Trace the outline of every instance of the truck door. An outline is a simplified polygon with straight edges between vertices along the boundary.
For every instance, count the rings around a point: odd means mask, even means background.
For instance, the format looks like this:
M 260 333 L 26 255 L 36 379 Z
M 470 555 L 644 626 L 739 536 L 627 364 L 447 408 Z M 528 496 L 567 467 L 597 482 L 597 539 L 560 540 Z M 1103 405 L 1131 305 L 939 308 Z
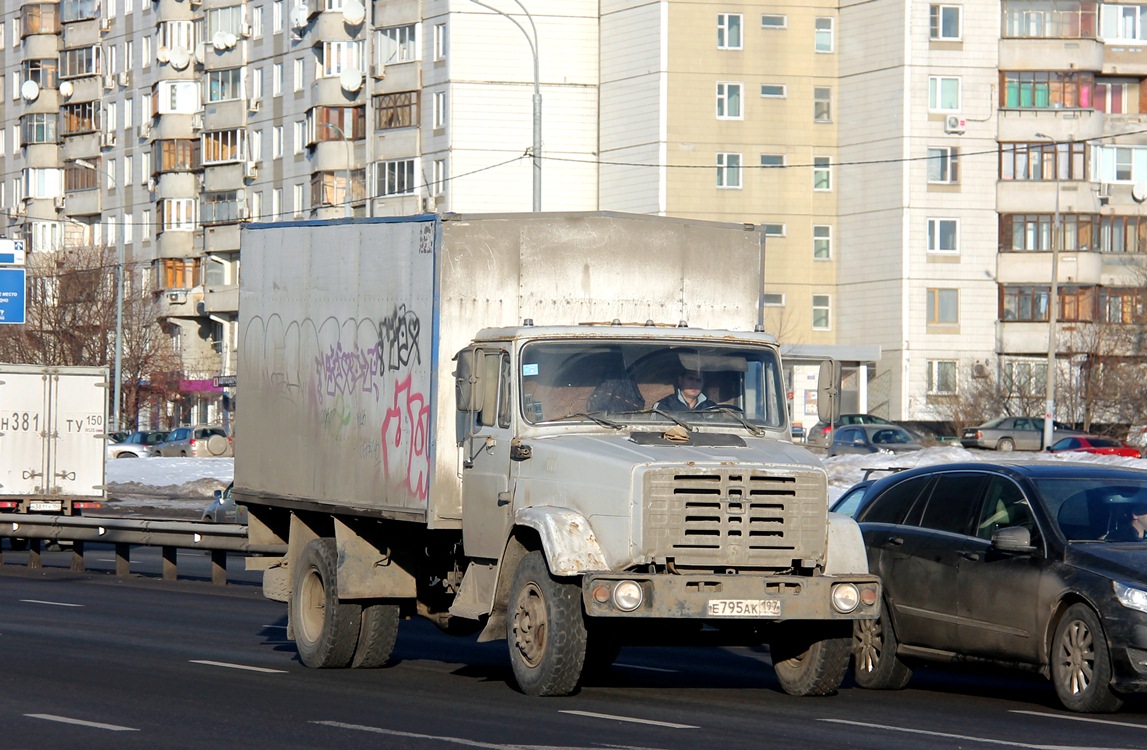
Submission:
M 463 441 L 464 452 L 462 488 L 463 508 L 463 539 L 466 556 L 478 558 L 500 559 L 511 522 L 512 514 L 510 479 L 510 450 L 513 437 L 510 360 L 508 351 L 486 348 L 479 353 L 479 361 L 474 364 L 482 368 L 480 386 L 484 391 L 482 408 L 470 414 L 469 438 Z

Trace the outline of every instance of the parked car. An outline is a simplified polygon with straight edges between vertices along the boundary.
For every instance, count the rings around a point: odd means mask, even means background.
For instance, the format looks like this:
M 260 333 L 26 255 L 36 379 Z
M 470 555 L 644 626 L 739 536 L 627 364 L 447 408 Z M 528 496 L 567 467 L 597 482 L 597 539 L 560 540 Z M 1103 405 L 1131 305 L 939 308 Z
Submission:
M 1053 453 L 1068 453 L 1077 452 L 1138 458 L 1142 456 L 1139 449 L 1124 442 L 1110 437 L 1089 435 L 1079 435 L 1081 436 L 1066 437 L 1059 440 L 1052 445 L 1049 451 Z
M 224 490 L 215 490 L 213 502 L 204 509 L 201 517 L 201 521 L 215 523 L 248 524 L 248 512 L 246 506 L 239 506 L 232 497 L 233 483 L 230 483 Z
M 832 430 L 848 425 L 863 424 L 894 424 L 888 420 L 871 414 L 842 414 L 837 422 L 836 421 L 831 429 L 828 424 L 819 420 L 807 434 L 806 440 L 808 444 L 827 448 L 832 441 L 831 436 Z
M 835 430 L 832 442 L 827 451 L 828 457 L 850 454 L 869 454 L 883 452 L 899 453 L 924 449 L 923 445 L 913 439 L 906 430 L 896 425 L 888 424 L 860 424 L 841 427 Z
M 854 515 L 868 490 L 877 480 L 865 479 L 853 485 L 831 504 L 830 511 L 850 516 Z
M 108 459 L 150 457 L 156 455 L 156 446 L 165 440 L 169 433 L 162 431 L 136 431 L 127 436 L 122 442 L 109 443 L 107 447 L 107 455 Z
M 1007 452 L 1015 450 L 1031 450 L 1038 451 L 1043 449 L 1043 440 L 1044 418 L 1002 417 L 981 425 L 965 429 L 961 436 L 961 444 L 966 448 L 983 448 Z M 1053 443 L 1064 437 L 1085 434 L 1059 422 L 1053 422 Z
M 861 528 L 871 571 L 882 577 L 885 600 L 879 620 L 859 622 L 854 629 L 853 669 L 858 686 L 877 689 L 901 689 L 910 681 L 912 659 L 1027 665 L 1051 677 L 1059 700 L 1068 709 L 1086 712 L 1117 711 L 1127 694 L 1147 692 L 1147 671 L 1142 666 L 1147 648 L 1147 543 L 1113 541 L 1131 530 L 1132 514 L 1147 513 L 1147 471 L 1074 463 L 1039 462 L 1024 464 L 971 462 L 920 467 L 883 478 L 868 488 L 854 515 Z
M 223 427 L 207 425 L 181 426 L 171 431 L 166 440 L 157 446 L 157 454 L 166 457 L 228 457 L 234 455 L 232 440 Z
M 109 444 L 118 443 L 124 441 L 128 437 L 130 433 L 125 431 L 118 431 L 107 434 L 107 440 Z

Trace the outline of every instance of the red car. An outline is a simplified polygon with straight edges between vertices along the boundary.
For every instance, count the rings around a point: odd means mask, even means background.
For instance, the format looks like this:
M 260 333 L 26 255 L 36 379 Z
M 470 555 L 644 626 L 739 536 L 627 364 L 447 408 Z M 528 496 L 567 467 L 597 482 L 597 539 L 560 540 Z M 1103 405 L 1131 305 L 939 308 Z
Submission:
M 1141 454 L 1140 450 L 1122 441 L 1109 437 L 1082 435 L 1070 437 L 1065 437 L 1054 443 L 1049 450 L 1054 453 L 1069 452 L 1078 452 L 1139 458 Z

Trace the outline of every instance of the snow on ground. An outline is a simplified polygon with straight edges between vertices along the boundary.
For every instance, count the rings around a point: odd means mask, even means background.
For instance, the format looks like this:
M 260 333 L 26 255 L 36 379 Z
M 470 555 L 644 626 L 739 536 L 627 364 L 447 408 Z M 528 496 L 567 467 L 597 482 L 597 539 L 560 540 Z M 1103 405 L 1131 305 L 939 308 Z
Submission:
M 161 517 L 198 518 L 211 500 L 216 489 L 224 489 L 233 477 L 233 458 L 179 458 L 150 457 L 107 460 L 106 479 L 109 494 L 102 514 L 116 516 L 129 516 L 139 514 Z

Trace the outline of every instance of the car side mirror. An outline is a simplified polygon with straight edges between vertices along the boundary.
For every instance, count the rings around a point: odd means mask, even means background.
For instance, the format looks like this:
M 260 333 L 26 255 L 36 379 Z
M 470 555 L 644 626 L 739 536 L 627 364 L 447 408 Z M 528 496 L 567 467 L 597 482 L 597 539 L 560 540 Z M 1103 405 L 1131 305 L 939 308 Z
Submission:
M 213 491 L 213 496 L 215 500 L 220 500 L 223 496 L 223 490 L 217 489 Z
M 1037 551 L 1031 543 L 1031 534 L 1027 528 L 1020 526 L 1013 526 L 999 529 L 993 533 L 991 541 L 993 548 L 1002 552 L 1017 553 L 1031 553 Z

